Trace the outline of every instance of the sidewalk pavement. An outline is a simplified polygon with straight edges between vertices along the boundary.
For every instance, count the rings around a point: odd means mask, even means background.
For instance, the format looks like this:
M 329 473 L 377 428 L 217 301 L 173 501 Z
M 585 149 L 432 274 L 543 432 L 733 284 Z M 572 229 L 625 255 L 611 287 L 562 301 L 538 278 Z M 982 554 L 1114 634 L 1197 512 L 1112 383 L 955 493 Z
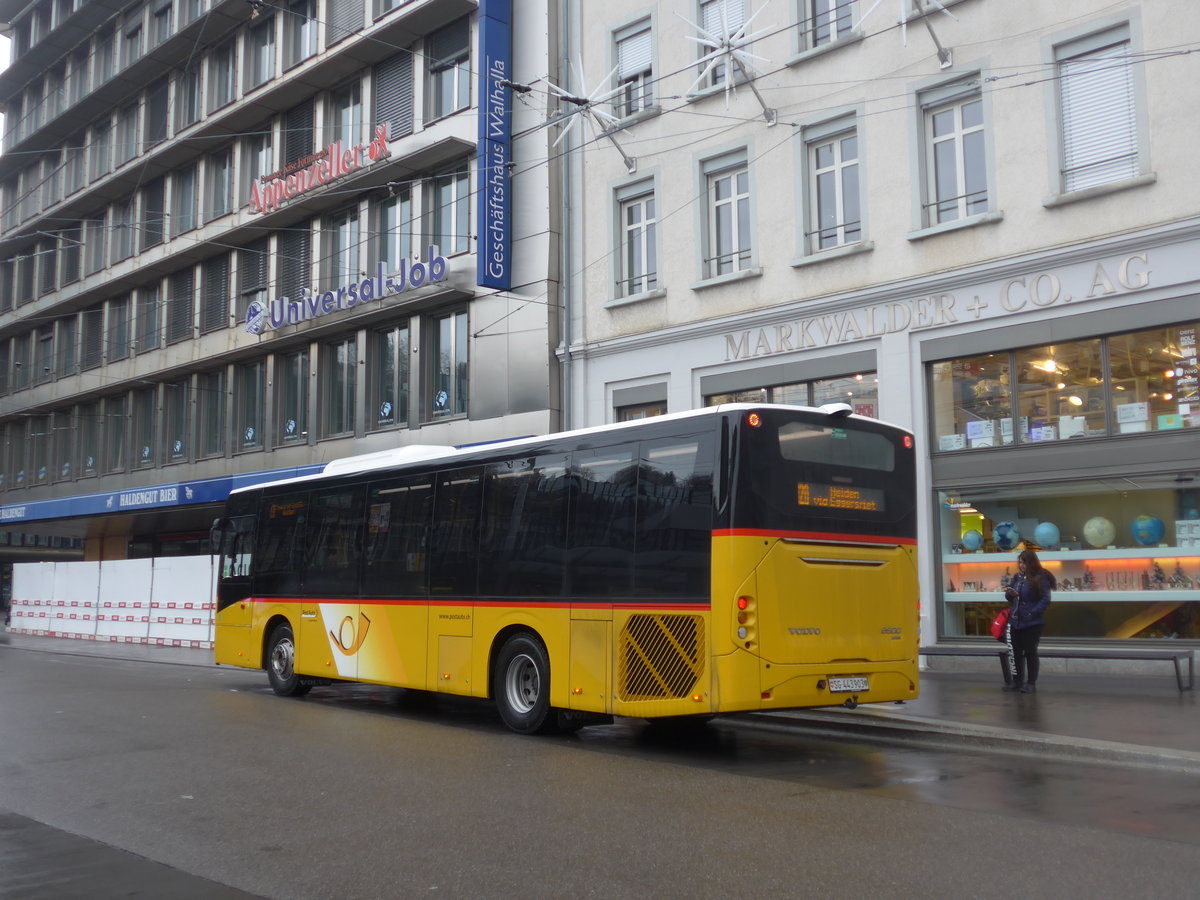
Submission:
M 1119 676 L 1044 672 L 1035 695 L 1003 692 L 1001 676 L 959 671 L 929 671 L 922 673 L 919 698 L 902 704 L 865 704 L 855 709 L 827 708 L 752 715 L 754 721 L 784 720 L 838 733 L 980 750 L 1155 767 L 1200 774 L 1200 703 L 1197 690 L 1178 691 L 1172 670 L 1164 665 L 1161 675 Z M 204 667 L 214 667 L 212 650 L 30 636 L 0 632 L 0 653 L 8 648 Z

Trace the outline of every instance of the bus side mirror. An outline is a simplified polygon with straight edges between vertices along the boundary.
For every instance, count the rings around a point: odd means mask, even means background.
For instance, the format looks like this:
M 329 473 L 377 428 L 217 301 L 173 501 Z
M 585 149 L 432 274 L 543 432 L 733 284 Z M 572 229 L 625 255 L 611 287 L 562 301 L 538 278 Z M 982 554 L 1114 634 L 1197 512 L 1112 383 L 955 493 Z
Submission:
M 214 520 L 210 530 L 209 541 L 210 539 L 210 551 L 214 554 L 218 554 L 220 551 L 224 530 L 228 520 L 224 518 L 218 518 Z

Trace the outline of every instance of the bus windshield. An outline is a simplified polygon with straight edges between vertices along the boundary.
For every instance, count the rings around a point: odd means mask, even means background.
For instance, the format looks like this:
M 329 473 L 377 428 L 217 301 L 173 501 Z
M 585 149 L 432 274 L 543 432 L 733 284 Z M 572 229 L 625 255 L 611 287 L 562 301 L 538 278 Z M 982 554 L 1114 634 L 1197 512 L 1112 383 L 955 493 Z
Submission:
M 745 416 L 738 428 L 733 526 L 738 529 L 827 533 L 913 539 L 917 533 L 913 497 L 915 485 L 915 453 L 904 445 L 904 432 L 871 420 L 850 417 L 834 418 L 815 412 L 764 409 Z

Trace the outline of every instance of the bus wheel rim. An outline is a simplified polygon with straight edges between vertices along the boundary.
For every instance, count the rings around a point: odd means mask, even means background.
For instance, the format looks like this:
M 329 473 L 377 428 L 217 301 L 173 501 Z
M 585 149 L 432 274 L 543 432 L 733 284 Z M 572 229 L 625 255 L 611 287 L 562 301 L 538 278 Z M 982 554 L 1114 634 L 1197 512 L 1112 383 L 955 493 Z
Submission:
M 536 705 L 540 692 L 540 680 L 536 664 L 530 656 L 523 654 L 513 657 L 507 669 L 505 685 L 508 704 L 515 711 L 523 715 L 531 712 Z
M 294 646 L 291 640 L 285 638 L 277 642 L 272 650 L 271 657 L 272 669 L 279 678 L 283 680 L 291 679 L 294 669 Z

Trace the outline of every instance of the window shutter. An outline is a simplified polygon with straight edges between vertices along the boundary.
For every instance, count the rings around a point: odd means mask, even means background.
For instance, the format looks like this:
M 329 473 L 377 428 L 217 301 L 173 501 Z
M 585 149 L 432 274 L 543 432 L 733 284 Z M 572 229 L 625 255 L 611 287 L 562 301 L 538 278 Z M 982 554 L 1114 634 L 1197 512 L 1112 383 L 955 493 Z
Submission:
M 267 283 L 267 265 L 268 241 L 264 238 L 242 249 L 239 253 L 239 293 L 244 293 L 265 288 Z
M 193 298 L 193 270 L 189 268 L 173 274 L 170 279 L 170 288 L 168 318 L 168 342 L 175 342 L 192 337 L 194 303 Z
M 293 162 L 313 152 L 314 113 L 311 101 L 292 108 L 285 114 L 284 125 L 284 164 Z
M 83 369 L 95 368 L 101 364 L 102 360 L 103 336 L 102 332 L 103 320 L 103 307 L 99 306 L 83 311 Z
M 702 13 L 702 27 L 711 34 L 723 35 L 722 20 L 722 9 L 724 13 L 724 23 L 730 34 L 735 32 L 744 24 L 745 14 L 745 5 L 744 0 L 713 0 L 705 4 Z
M 295 226 L 298 230 L 288 231 L 281 234 L 279 240 L 280 276 L 280 295 L 296 301 L 300 298 L 302 289 L 309 286 L 311 273 L 310 240 L 311 236 L 304 223 Z
M 227 253 L 205 262 L 203 271 L 204 285 L 204 293 L 202 311 L 202 332 L 208 332 L 228 326 L 229 259 Z
M 331 45 L 358 31 L 363 27 L 364 17 L 364 0 L 338 0 L 329 5 L 333 17 L 327 30 L 327 44 Z
M 1061 62 L 1060 72 L 1063 150 L 1063 187 L 1065 191 L 1079 190 L 1095 185 L 1135 177 L 1138 171 L 1137 129 L 1128 41 Z
M 377 124 L 388 124 L 390 138 L 411 134 L 413 129 L 413 96 L 412 53 L 403 52 L 376 66 L 374 76 L 375 101 L 374 106 L 374 119 Z
M 453 60 L 465 52 L 469 51 L 469 43 L 470 39 L 468 18 L 464 17 L 432 33 L 428 39 L 428 47 L 427 51 L 431 66 L 435 67 L 447 60 Z
M 622 80 L 651 70 L 652 59 L 651 32 L 648 28 L 643 31 L 621 39 L 617 44 L 618 66 L 617 78 Z

